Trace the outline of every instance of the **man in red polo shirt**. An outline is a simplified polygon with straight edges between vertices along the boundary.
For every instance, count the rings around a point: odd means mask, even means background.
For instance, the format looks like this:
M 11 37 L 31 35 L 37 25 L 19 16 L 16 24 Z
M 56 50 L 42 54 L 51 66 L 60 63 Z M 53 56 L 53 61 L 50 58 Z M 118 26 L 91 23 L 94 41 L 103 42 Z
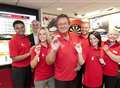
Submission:
M 87 22 L 82 22 L 80 26 L 81 26 L 81 33 L 79 37 L 82 44 L 82 47 L 86 48 L 88 45 L 89 47 L 88 36 L 90 29 L 90 24 Z
M 9 41 L 9 48 L 10 56 L 12 59 L 12 66 L 13 80 L 14 88 L 30 88 L 31 75 L 30 62 L 30 56 L 31 52 L 30 51 L 31 45 L 29 41 L 29 38 L 28 37 L 24 35 L 25 31 L 25 26 L 23 22 L 18 20 L 14 22 L 13 25 L 14 28 L 16 32 L 15 36 Z
M 81 29 L 81 33 L 79 37 L 79 39 L 81 43 L 83 49 L 85 49 L 82 51 L 86 51 L 85 50 L 89 48 L 86 48 L 89 46 L 88 37 L 89 32 L 90 28 L 90 24 L 87 22 L 82 22 L 80 25 Z M 82 88 L 82 75 L 84 72 L 84 65 L 83 65 L 80 70 L 79 72 L 78 70 L 77 79 L 77 88 Z
M 76 34 L 69 32 L 68 32 L 70 24 L 70 23 L 69 19 L 67 15 L 62 14 L 58 16 L 56 20 L 58 30 L 58 34 L 56 36 L 53 40 L 51 44 L 51 48 L 49 53 L 48 54 L 46 58 L 46 60 L 48 64 L 53 64 L 54 62 L 55 66 L 55 88 L 76 88 L 76 77 L 77 73 L 75 69 L 76 69 L 78 62 L 81 59 L 78 59 L 83 57 L 81 57 L 82 55 L 80 51 L 80 54 L 76 48 L 75 47 L 77 43 L 78 45 L 78 36 Z

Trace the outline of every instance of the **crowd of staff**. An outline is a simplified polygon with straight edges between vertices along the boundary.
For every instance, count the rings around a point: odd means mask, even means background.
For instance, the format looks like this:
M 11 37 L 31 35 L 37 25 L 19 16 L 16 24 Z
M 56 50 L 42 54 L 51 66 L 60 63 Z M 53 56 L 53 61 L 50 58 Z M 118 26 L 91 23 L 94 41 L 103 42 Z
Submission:
M 51 34 L 50 35 L 49 29 L 41 26 L 40 22 L 34 20 L 31 24 L 32 26 L 33 33 L 30 35 L 25 35 L 25 25 L 22 21 L 18 20 L 14 21 L 13 26 L 13 27 L 16 32 L 16 33 L 13 37 L 9 42 L 9 48 L 10 56 L 12 59 L 12 72 L 13 82 L 14 88 L 48 88 L 104 88 L 120 88 L 120 80 L 118 77 L 117 79 L 119 69 L 120 57 L 120 42 L 118 41 L 117 41 L 119 37 L 119 31 L 114 28 L 108 32 L 107 37 L 108 35 L 108 40 L 104 42 L 102 41 L 100 33 L 96 31 L 91 31 L 90 33 L 90 24 L 87 22 L 82 22 L 80 25 L 81 29 L 79 35 L 73 32 L 69 32 L 70 26 L 70 21 L 68 16 L 64 14 L 62 14 L 57 16 L 56 21 L 56 25 L 57 31 Z

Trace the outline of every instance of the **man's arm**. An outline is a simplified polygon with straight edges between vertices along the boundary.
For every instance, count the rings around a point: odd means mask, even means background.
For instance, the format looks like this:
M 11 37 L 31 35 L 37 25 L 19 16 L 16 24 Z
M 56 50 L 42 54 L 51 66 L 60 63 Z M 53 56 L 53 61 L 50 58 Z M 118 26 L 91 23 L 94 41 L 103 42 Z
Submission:
M 56 55 L 58 50 L 60 46 L 60 42 L 59 42 L 58 38 L 55 37 L 52 41 L 51 44 L 51 49 L 47 56 L 46 55 L 46 60 L 47 64 L 53 64 L 55 61 Z
M 26 53 L 25 54 L 13 57 L 11 57 L 13 61 L 13 62 L 20 61 L 26 59 L 29 55 L 30 57 L 30 52 Z
M 105 45 L 104 47 L 103 45 L 103 49 L 105 52 L 111 59 L 117 63 L 120 63 L 120 55 L 116 55 L 112 53 L 109 49 L 107 45 Z
M 54 50 L 52 48 L 46 57 L 46 60 L 47 64 L 53 64 L 55 62 L 56 54 L 57 52 Z
M 110 50 L 106 50 L 108 51 L 105 51 L 108 56 L 114 61 L 117 63 L 120 63 L 120 56 L 118 55 L 113 54 Z

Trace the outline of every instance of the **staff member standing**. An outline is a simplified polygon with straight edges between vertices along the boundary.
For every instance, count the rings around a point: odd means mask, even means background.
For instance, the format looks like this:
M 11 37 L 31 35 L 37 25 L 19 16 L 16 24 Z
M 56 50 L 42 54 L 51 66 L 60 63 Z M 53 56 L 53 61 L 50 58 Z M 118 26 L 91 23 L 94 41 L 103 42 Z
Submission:
M 89 46 L 88 37 L 90 29 L 90 24 L 87 22 L 82 22 L 80 26 L 81 26 L 81 33 L 79 37 L 82 45 L 82 47 L 88 47 Z
M 32 46 L 38 44 L 39 42 L 38 36 L 37 35 L 37 31 L 40 29 L 41 25 L 38 21 L 34 20 L 33 20 L 31 24 L 32 28 L 32 31 L 33 33 L 29 35 L 29 39 L 31 43 Z
M 32 34 L 28 35 L 30 41 L 32 46 L 36 45 L 40 42 L 39 41 L 37 34 L 38 31 L 41 27 L 41 25 L 39 21 L 35 20 L 34 19 L 31 23 L 32 30 Z M 32 70 L 32 75 L 31 84 L 33 88 L 34 88 L 34 70 Z
M 30 56 L 31 52 L 30 47 L 31 49 L 31 43 L 30 45 L 29 39 L 28 37 L 24 35 L 25 31 L 25 25 L 22 21 L 18 20 L 16 20 L 15 22 L 14 20 L 13 26 L 16 33 L 14 37 L 9 41 L 9 48 L 10 56 L 12 59 L 12 70 L 13 80 L 14 88 L 30 88 L 31 75 L 30 62 L 31 57 Z
M 102 83 L 103 73 L 102 64 L 104 65 L 105 63 L 102 57 L 101 41 L 101 37 L 99 33 L 94 31 L 92 32 L 90 32 L 88 37 L 89 43 L 90 46 L 86 48 L 86 50 L 82 53 L 84 53 L 85 65 L 84 63 L 85 67 L 85 70 L 83 78 L 83 83 L 84 87 L 82 88 L 102 88 L 101 85 L 102 87 Z
M 87 22 L 83 22 L 80 24 L 81 28 L 81 32 L 79 38 L 80 41 L 83 49 L 87 49 L 88 45 L 89 47 L 88 36 L 90 28 L 90 24 Z M 77 81 L 77 87 L 75 88 L 82 88 L 82 75 L 84 72 L 84 65 L 83 65 L 80 70 L 79 72 L 78 70 L 77 78 L 76 83 Z
M 115 29 L 111 30 L 108 34 L 108 39 L 104 44 L 103 49 L 105 52 L 105 53 L 104 57 L 103 57 L 106 63 L 106 65 L 105 65 L 103 70 L 104 74 L 104 78 L 105 88 L 117 88 L 117 84 L 118 86 L 117 82 L 118 68 L 119 70 L 118 65 L 119 61 L 120 63 L 120 45 L 117 41 L 117 40 L 119 37 L 119 32 L 116 30 Z
M 76 88 L 76 78 L 77 72 L 75 70 L 77 66 L 78 62 L 78 59 L 82 57 L 81 53 L 78 53 L 76 49 L 75 48 L 75 47 L 78 42 L 78 36 L 73 33 L 68 32 L 70 24 L 70 21 L 67 15 L 62 14 L 57 17 L 57 21 L 55 22 L 57 22 L 58 34 L 53 40 L 51 44 L 51 49 L 46 58 L 46 60 L 48 64 L 53 64 L 54 62 L 55 66 L 55 88 Z
M 34 75 L 35 79 L 34 77 L 35 88 L 45 88 L 46 84 L 48 84 L 48 88 L 54 88 L 55 84 L 54 83 L 54 77 L 53 79 L 54 73 L 54 66 L 52 65 L 48 65 L 46 62 L 46 56 L 48 52 L 49 47 L 48 40 L 49 42 L 48 38 L 49 39 L 48 37 L 49 33 L 46 28 L 41 28 L 40 30 L 39 28 L 37 35 L 38 33 L 39 42 L 40 40 L 39 44 L 34 47 L 32 51 L 31 60 L 31 67 L 34 69 L 35 73 L 35 77 Z

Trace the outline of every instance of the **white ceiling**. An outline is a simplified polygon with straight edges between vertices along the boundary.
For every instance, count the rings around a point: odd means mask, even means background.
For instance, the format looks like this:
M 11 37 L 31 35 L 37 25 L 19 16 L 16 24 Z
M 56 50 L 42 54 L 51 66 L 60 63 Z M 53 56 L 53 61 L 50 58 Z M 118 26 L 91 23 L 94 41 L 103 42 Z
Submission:
M 74 17 L 74 13 L 81 14 L 85 14 L 89 12 L 92 12 L 98 10 L 103 10 L 107 8 L 114 7 L 120 9 L 120 0 L 0 0 L 0 3 L 5 3 L 15 5 L 27 7 L 38 9 L 42 8 L 42 11 L 46 13 L 54 14 L 58 15 L 56 14 L 64 13 L 71 17 Z M 58 11 L 55 9 L 59 7 L 62 7 L 63 9 L 63 11 Z

